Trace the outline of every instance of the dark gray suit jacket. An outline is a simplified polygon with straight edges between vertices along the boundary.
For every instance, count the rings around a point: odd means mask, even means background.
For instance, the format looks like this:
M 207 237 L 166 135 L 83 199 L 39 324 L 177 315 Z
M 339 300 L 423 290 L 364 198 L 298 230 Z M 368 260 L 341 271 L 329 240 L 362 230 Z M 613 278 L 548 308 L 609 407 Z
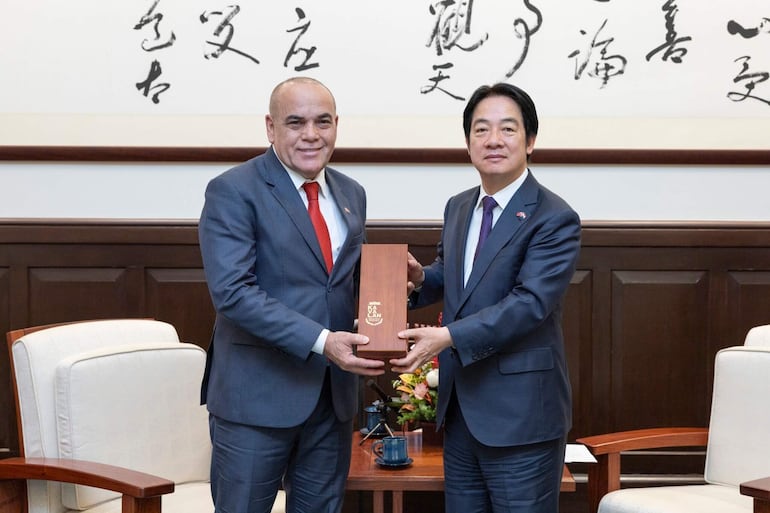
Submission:
M 355 181 L 330 168 L 325 169 L 327 184 L 347 224 L 348 234 L 330 276 L 326 272 L 321 251 L 305 205 L 271 147 L 266 153 L 235 167 L 215 178 L 208 185 L 199 227 L 199 238 L 206 278 L 217 315 L 202 387 L 202 401 L 211 413 L 232 422 L 267 427 L 294 427 L 307 419 L 317 403 L 328 361 L 324 356 L 311 352 L 312 347 L 322 329 L 351 331 L 356 313 L 356 278 L 361 246 L 365 238 L 366 201 L 364 189 Z M 337 417 L 342 421 L 351 420 L 357 409 L 357 379 L 331 363 L 332 396 Z
M 466 287 L 462 284 L 466 237 L 479 237 L 468 232 L 472 211 L 478 199 L 480 188 L 476 187 L 450 198 L 445 209 L 443 231 L 436 260 L 425 268 L 425 281 L 416 306 L 444 299 L 443 324 L 448 326 L 455 347 L 440 353 L 438 423 L 443 420 L 453 388 L 467 424 L 475 438 L 488 446 L 513 446 L 560 438 L 569 430 L 571 423 L 571 393 L 565 358 L 561 322 L 562 300 L 574 271 L 580 247 L 580 218 L 560 197 L 538 184 L 531 172 L 504 210 L 479 254 Z

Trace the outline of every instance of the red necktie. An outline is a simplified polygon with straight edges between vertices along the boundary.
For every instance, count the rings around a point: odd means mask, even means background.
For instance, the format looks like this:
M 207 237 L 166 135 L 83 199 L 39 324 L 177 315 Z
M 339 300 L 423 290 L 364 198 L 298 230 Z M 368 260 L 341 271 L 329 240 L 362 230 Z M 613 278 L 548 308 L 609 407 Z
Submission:
M 333 264 L 331 243 L 328 229 L 319 207 L 318 197 L 319 185 L 317 182 L 307 182 L 302 185 L 307 195 L 308 203 L 308 212 L 317 236 L 328 272 L 331 273 Z

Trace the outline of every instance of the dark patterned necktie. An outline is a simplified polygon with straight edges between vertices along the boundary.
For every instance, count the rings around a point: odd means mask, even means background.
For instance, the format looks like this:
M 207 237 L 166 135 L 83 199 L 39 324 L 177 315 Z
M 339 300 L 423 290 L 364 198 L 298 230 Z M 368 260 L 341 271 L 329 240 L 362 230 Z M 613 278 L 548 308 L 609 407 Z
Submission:
M 493 214 L 493 210 L 497 205 L 497 203 L 492 196 L 485 196 L 482 200 L 483 210 L 481 227 L 480 229 L 478 242 L 474 256 L 474 262 L 477 257 L 481 249 L 492 229 Z

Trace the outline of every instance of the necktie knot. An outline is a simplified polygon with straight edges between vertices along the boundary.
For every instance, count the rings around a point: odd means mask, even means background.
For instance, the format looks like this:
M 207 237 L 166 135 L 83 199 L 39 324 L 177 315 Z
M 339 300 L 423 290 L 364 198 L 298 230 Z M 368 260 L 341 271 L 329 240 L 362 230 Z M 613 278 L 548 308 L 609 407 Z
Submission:
M 318 201 L 319 186 L 318 182 L 307 182 L 303 184 L 303 189 L 304 189 L 308 199 L 308 201 Z
M 492 229 L 493 211 L 498 204 L 492 196 L 485 196 L 482 200 L 483 211 L 482 216 L 482 221 L 480 229 L 478 242 L 474 256 L 474 262 L 481 249 Z
M 497 205 L 496 200 L 491 196 L 486 196 L 482 199 L 483 211 L 484 215 L 487 215 L 487 212 L 491 214 L 493 210 Z

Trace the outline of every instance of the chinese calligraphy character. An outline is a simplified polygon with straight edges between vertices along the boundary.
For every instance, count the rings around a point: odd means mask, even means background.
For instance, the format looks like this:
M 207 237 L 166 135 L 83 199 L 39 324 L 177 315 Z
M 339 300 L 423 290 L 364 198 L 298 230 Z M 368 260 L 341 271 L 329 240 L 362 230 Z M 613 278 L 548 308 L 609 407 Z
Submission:
M 299 40 L 308 30 L 311 23 L 309 19 L 305 24 L 287 30 L 288 33 L 299 31 L 284 61 L 284 67 L 288 67 L 288 63 L 291 58 L 301 52 L 304 52 L 305 56 L 303 61 L 298 65 L 294 67 L 294 71 L 302 71 L 314 68 L 319 67 L 319 62 L 309 63 L 309 62 L 317 48 L 313 46 L 309 48 L 297 48 Z M 298 23 L 305 19 L 305 12 L 300 8 L 295 8 L 295 11 L 298 17 Z
M 247 58 L 259 65 L 259 60 L 244 52 L 230 46 L 230 43 L 234 35 L 235 28 L 231 23 L 232 19 L 241 11 L 239 5 L 231 5 L 226 7 L 230 12 L 218 11 L 205 11 L 200 15 L 199 19 L 202 24 L 207 24 L 212 16 L 220 16 L 224 18 L 216 27 L 213 34 L 216 38 L 220 38 L 220 42 L 206 41 L 207 44 L 216 47 L 213 51 L 203 54 L 206 59 L 212 58 L 217 59 L 226 51 L 230 51 Z
M 662 61 L 666 61 L 670 58 L 673 62 L 678 64 L 682 62 L 682 58 L 687 54 L 688 50 L 677 46 L 693 39 L 689 36 L 679 37 L 675 25 L 675 18 L 680 9 L 673 0 L 667 0 L 661 9 L 665 12 L 666 28 L 666 41 L 662 44 L 651 51 L 646 56 L 646 60 L 650 61 L 653 56 L 659 52 L 665 50 L 662 57 Z
M 755 37 L 761 33 L 766 33 L 770 34 L 770 18 L 763 17 L 762 19 L 757 27 L 747 28 L 733 20 L 728 21 L 727 28 L 728 32 L 732 35 L 738 34 L 744 38 L 749 39 Z
M 542 24 L 542 15 L 539 9 L 533 5 L 528 0 L 524 0 L 524 4 L 531 12 L 535 14 L 537 21 L 531 30 L 525 19 L 521 18 L 517 18 L 514 22 L 514 32 L 519 39 L 524 39 L 524 45 L 517 61 L 511 69 L 505 74 L 508 79 L 519 69 L 524 62 L 528 53 L 531 38 L 539 29 Z
M 754 99 L 770 106 L 770 100 L 752 94 L 756 86 L 766 81 L 770 78 L 770 73 L 766 72 L 753 72 L 749 73 L 749 66 L 750 56 L 741 56 L 733 62 L 741 62 L 741 70 L 737 76 L 733 79 L 734 83 L 744 82 L 745 92 L 728 92 L 727 97 L 731 100 L 735 102 L 743 101 L 747 99 Z
M 433 65 L 432 67 L 434 71 L 438 71 L 437 75 L 428 79 L 434 84 L 423 86 L 420 90 L 421 94 L 427 94 L 437 89 L 440 91 L 457 100 L 464 101 L 465 98 L 454 94 L 439 86 L 441 82 L 450 78 L 450 75 L 444 75 L 441 71 L 453 67 L 453 63 L 446 63 L 438 65 Z
M 473 52 L 487 41 L 489 36 L 485 33 L 480 39 L 467 43 L 461 42 L 462 37 L 471 35 L 471 21 L 473 9 L 473 0 L 439 0 L 429 6 L 429 12 L 434 18 L 432 30 L 426 47 L 434 46 L 437 56 L 441 56 L 446 51 L 451 51 L 454 47 L 466 52 Z M 445 88 L 440 86 L 441 82 L 447 80 L 452 76 L 444 74 L 442 70 L 448 70 L 455 65 L 450 62 L 432 65 L 433 71 L 438 73 L 428 79 L 432 84 L 423 86 L 420 90 L 421 94 L 427 94 L 437 90 L 442 92 L 454 99 L 464 101 L 464 97 L 454 94 Z
M 153 85 L 153 83 L 162 73 L 161 65 L 157 60 L 153 60 L 147 77 L 143 82 L 135 83 L 137 90 L 142 92 L 143 96 L 147 97 L 153 90 L 154 92 L 151 99 L 154 104 L 159 104 L 159 96 L 168 89 L 170 88 L 170 83 L 160 83 Z
M 142 48 L 148 52 L 172 46 L 176 38 L 173 30 L 167 39 L 163 40 L 161 37 L 159 26 L 163 17 L 163 13 L 153 13 L 160 0 L 155 0 L 148 12 L 141 17 L 139 22 L 132 28 L 135 30 L 140 30 L 146 25 L 152 23 L 152 27 L 154 32 L 154 39 L 145 39 L 141 44 Z
M 457 2 L 453 0 L 441 0 L 429 6 L 430 13 L 435 16 L 435 23 L 427 46 L 429 47 L 435 43 L 436 54 L 440 56 L 444 50 L 449 50 L 456 46 L 463 51 L 473 51 L 484 43 L 488 38 L 488 34 L 467 46 L 463 46 L 458 42 L 462 36 L 470 33 L 473 0 L 461 0 Z
M 601 88 L 605 87 L 611 78 L 623 74 L 627 63 L 627 59 L 620 55 L 607 55 L 610 44 L 614 43 L 614 38 L 605 39 L 601 41 L 597 41 L 599 34 L 606 26 L 607 21 L 606 18 L 593 37 L 590 45 L 582 61 L 578 57 L 582 51 L 576 50 L 568 55 L 569 58 L 575 58 L 575 71 L 574 76 L 575 80 L 580 79 L 583 73 L 590 63 L 593 62 L 593 67 L 589 68 L 588 75 L 595 78 L 600 78 L 602 83 Z M 593 49 L 600 48 L 599 57 L 595 60 L 591 61 L 595 56 Z M 585 31 L 581 30 L 580 33 L 586 35 Z

